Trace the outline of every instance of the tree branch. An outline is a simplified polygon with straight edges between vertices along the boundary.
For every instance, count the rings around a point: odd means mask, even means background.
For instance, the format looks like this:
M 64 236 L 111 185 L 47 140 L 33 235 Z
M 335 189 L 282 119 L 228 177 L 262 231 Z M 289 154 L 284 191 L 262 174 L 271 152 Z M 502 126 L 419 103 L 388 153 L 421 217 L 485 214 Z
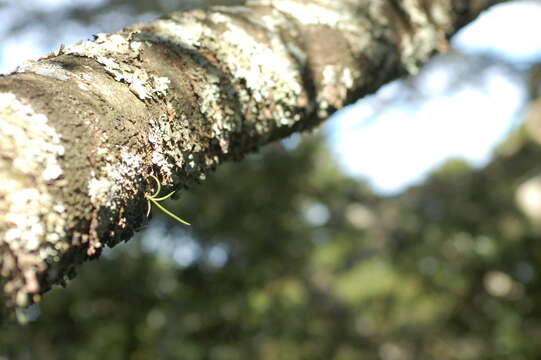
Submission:
M 157 176 L 164 186 L 177 189 L 205 179 L 208 173 L 225 160 L 236 159 L 266 143 L 315 126 L 336 110 L 404 74 L 416 72 L 435 51 L 446 51 L 448 38 L 491 2 L 486 1 L 442 0 L 367 1 L 349 0 L 264 0 L 251 2 L 245 7 L 221 7 L 170 14 L 152 22 L 127 28 L 115 34 L 98 34 L 95 40 L 80 42 L 20 68 L 13 74 L 0 78 L 0 265 L 1 291 L 9 306 L 26 306 L 54 284 L 65 282 L 79 262 L 99 255 L 104 245 L 112 246 L 129 238 L 146 219 L 146 197 L 154 186 L 151 176 Z

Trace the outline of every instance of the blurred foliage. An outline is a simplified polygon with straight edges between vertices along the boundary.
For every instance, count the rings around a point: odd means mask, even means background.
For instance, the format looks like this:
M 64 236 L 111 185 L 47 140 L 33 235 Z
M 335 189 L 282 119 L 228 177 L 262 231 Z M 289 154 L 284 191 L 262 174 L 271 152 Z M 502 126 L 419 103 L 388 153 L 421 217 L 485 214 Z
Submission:
M 394 198 L 376 197 L 367 185 L 342 174 L 319 136 L 295 137 L 271 146 L 237 164 L 225 164 L 201 186 L 194 187 L 177 202 L 168 202 L 167 207 L 194 224 L 189 228 L 180 226 L 157 211 L 154 221 L 133 240 L 105 253 L 101 259 L 84 265 L 66 289 L 56 289 L 47 294 L 42 303 L 28 309 L 29 324 L 22 326 L 11 320 L 0 323 L 0 359 L 185 359 L 189 360 L 270 359 L 356 359 L 410 360 L 417 359 L 534 359 L 541 356 L 541 309 L 537 305 L 541 300 L 541 248 L 539 243 L 541 213 L 538 208 L 524 208 L 541 190 L 530 181 L 540 173 L 541 149 L 521 127 L 498 149 L 491 163 L 483 169 L 473 169 L 461 160 L 450 160 L 421 184 Z M 97 1 L 87 14 L 79 7 L 65 7 L 63 15 L 89 21 L 121 5 L 136 13 L 170 11 L 196 2 Z M 48 17 L 36 10 L 27 16 Z
M 0 354 L 9 359 L 329 359 L 533 359 L 541 355 L 541 344 L 533 340 L 541 336 L 541 311 L 535 305 L 541 298 L 539 228 L 516 206 L 515 193 L 523 182 L 539 171 L 540 147 L 528 139 L 521 128 L 500 148 L 491 164 L 478 171 L 455 159 L 441 167 L 424 183 L 394 198 L 381 199 L 371 193 L 367 186 L 341 174 L 318 136 L 307 137 L 296 147 L 294 139 L 271 146 L 237 164 L 226 164 L 202 186 L 195 187 L 178 201 L 167 203 L 170 208 L 193 222 L 193 228 L 183 227 L 157 212 L 155 221 L 137 238 L 108 252 L 101 260 L 84 265 L 77 277 L 66 289 L 53 290 L 40 305 L 27 310 L 32 321 L 27 326 L 5 323 L 0 329 Z

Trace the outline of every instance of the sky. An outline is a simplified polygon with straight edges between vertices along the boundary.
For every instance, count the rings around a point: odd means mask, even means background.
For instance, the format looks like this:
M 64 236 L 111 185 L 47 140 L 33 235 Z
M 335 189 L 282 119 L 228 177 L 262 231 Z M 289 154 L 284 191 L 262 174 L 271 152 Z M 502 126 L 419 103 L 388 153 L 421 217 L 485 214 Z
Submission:
M 393 96 L 400 98 L 399 93 L 407 90 L 398 83 L 392 83 L 384 87 L 373 96 L 365 98 L 336 114 L 326 126 L 332 148 L 346 172 L 356 176 L 366 178 L 379 193 L 391 195 L 399 192 L 408 186 L 420 183 L 430 172 L 450 157 L 460 157 L 477 167 L 487 163 L 494 148 L 519 122 L 526 94 L 521 81 L 509 74 L 505 67 L 500 66 L 484 69 L 480 81 L 470 82 L 466 81 L 451 93 L 441 91 L 453 79 L 454 69 L 431 64 L 421 72 L 420 90 L 428 98 L 413 109 L 402 101 L 392 101 Z M 499 59 L 504 63 L 520 68 L 534 61 L 541 61 L 541 1 L 519 1 L 514 3 L 496 6 L 483 13 L 479 18 L 456 35 L 452 41 L 453 48 L 470 55 L 482 55 Z M 386 107 L 373 110 L 380 102 L 385 102 Z M 432 63 L 439 62 L 437 57 Z
M 394 194 L 413 184 L 421 182 L 428 173 L 450 157 L 462 157 L 475 166 L 482 166 L 487 162 L 494 147 L 501 142 L 513 127 L 520 123 L 520 116 L 526 95 L 521 80 L 508 71 L 508 67 L 495 64 L 483 69 L 474 81 L 462 81 L 449 93 L 448 86 L 459 78 L 463 69 L 456 69 L 446 64 L 445 59 L 436 57 L 419 75 L 418 87 L 424 99 L 413 106 L 403 99 L 403 94 L 409 90 L 399 82 L 388 84 L 374 95 L 361 99 L 358 103 L 339 112 L 326 124 L 324 129 L 332 149 L 344 170 L 349 174 L 367 179 L 380 194 Z M 519 67 L 534 61 L 541 61 L 541 37 L 535 35 L 541 33 L 541 1 L 525 0 L 493 7 L 457 35 L 452 42 L 453 47 L 466 54 L 473 56 L 482 55 L 499 59 L 513 67 Z M 12 70 L 27 59 L 37 58 L 53 50 L 43 47 L 43 34 L 48 35 L 46 30 L 36 25 L 15 36 L 4 36 L 0 44 L 0 73 Z M 90 37 L 89 29 L 69 21 L 54 47 L 61 43 L 69 44 L 81 39 Z M 61 8 L 72 2 L 67 0 L 36 0 L 31 4 L 48 9 Z M 0 13 L 0 38 L 4 27 L 20 12 L 4 8 Z M 89 7 L 102 0 L 92 0 L 87 3 Z

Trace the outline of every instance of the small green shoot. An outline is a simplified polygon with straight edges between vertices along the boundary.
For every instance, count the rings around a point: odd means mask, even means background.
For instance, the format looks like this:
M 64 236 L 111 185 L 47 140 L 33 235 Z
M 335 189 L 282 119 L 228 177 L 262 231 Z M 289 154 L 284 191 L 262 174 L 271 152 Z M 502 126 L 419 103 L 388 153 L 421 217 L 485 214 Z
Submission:
M 148 203 L 147 217 L 149 216 L 151 209 L 151 203 L 152 203 L 161 210 L 168 215 L 177 221 L 185 225 L 190 226 L 190 223 L 180 218 L 162 206 L 159 202 L 167 199 L 173 195 L 176 192 L 174 191 L 166 195 L 161 197 L 157 197 L 161 190 L 161 186 L 160 182 L 156 176 L 152 175 L 150 176 L 155 180 L 157 184 L 157 188 L 154 194 L 150 195 L 146 194 L 145 197 L 147 199 Z

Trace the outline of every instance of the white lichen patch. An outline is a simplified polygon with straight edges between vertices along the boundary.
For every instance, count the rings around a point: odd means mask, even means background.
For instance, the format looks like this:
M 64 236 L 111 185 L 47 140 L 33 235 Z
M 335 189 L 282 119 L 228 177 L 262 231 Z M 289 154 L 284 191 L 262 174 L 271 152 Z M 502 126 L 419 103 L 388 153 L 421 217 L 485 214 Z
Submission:
M 222 43 L 220 47 L 216 47 L 220 60 L 224 61 L 232 71 L 236 78 L 245 79 L 248 87 L 255 92 L 253 96 L 256 101 L 261 101 L 272 93 L 278 90 L 281 94 L 288 95 L 285 100 L 293 107 L 296 103 L 296 97 L 301 93 L 302 89 L 300 82 L 300 77 L 296 70 L 296 65 L 284 46 L 282 41 L 276 33 L 268 32 L 269 41 L 261 42 L 240 26 L 235 25 L 230 17 L 219 13 L 211 14 L 210 19 L 216 23 L 225 25 L 229 29 L 222 34 L 222 40 L 226 42 L 226 46 Z
M 40 62 L 30 62 L 21 66 L 17 68 L 16 72 L 21 73 L 27 72 L 34 73 L 40 75 L 57 79 L 63 81 L 69 80 L 71 74 L 62 67 L 59 63 L 52 61 L 42 61 Z
M 266 118 L 275 120 L 275 125 L 282 126 L 292 126 L 300 117 L 291 117 L 291 110 L 295 109 L 303 100 L 302 87 L 299 79 L 300 75 L 289 59 L 284 62 L 286 58 L 284 54 L 280 55 L 276 52 L 262 44 L 256 44 L 256 40 L 239 34 L 242 30 L 231 25 L 229 31 L 223 34 L 225 41 L 231 41 L 228 45 L 229 51 L 224 51 L 220 56 L 220 60 L 227 64 L 237 81 L 244 81 L 246 88 L 242 87 L 237 88 L 243 113 L 258 113 Z M 269 131 L 270 122 L 260 123 L 259 133 Z M 243 39 L 242 43 L 234 40 Z M 276 56 L 273 60 L 273 52 Z M 253 39 L 253 43 L 249 44 Z
M 102 203 L 109 204 L 113 198 L 111 193 L 112 193 L 111 189 L 112 185 L 111 181 L 106 178 L 101 178 L 99 179 L 95 178 L 95 174 L 93 172 L 92 177 L 88 183 L 88 194 L 93 204 Z
M 382 1 L 369 2 L 322 0 L 308 2 L 301 0 L 252 0 L 247 4 L 271 6 L 292 17 L 305 26 L 323 26 L 338 30 L 347 41 L 352 52 L 356 56 L 372 56 L 377 54 L 379 48 L 374 45 L 374 39 L 393 35 L 384 33 L 391 26 L 387 10 L 390 6 Z M 397 3 L 406 14 L 413 31 L 400 33 L 401 59 L 403 66 L 409 73 L 414 74 L 418 72 L 420 64 L 425 62 L 434 50 L 442 47 L 442 38 L 441 31 L 449 29 L 451 25 L 448 15 L 450 11 L 449 4 L 443 5 L 438 2 L 432 2 L 430 8 L 432 19 L 427 15 L 423 0 L 404 0 Z M 437 25 L 431 21 L 437 21 Z
M 333 56 L 319 56 L 317 60 L 317 70 L 322 71 L 316 78 L 316 84 L 318 91 L 316 100 L 317 104 L 317 112 L 319 117 L 327 117 L 331 106 L 337 108 L 343 106 L 348 92 L 361 75 L 360 71 L 344 66 L 344 64 L 355 64 L 358 57 L 368 55 L 368 51 L 373 48 L 374 32 L 370 31 L 373 27 L 367 8 L 374 7 L 373 3 L 361 5 L 357 1 L 347 2 L 338 2 L 330 0 L 321 0 L 310 2 L 295 0 L 257 0 L 249 3 L 256 5 L 267 5 L 278 10 L 271 16 L 261 17 L 267 28 L 289 28 L 275 19 L 283 18 L 286 22 L 292 17 L 309 29 L 316 35 L 320 32 L 328 37 L 326 41 L 332 41 L 332 37 L 337 36 L 336 41 L 346 41 L 348 50 L 343 52 L 339 61 Z M 289 51 L 295 54 L 301 54 L 295 58 L 303 60 L 303 50 L 297 51 L 289 43 L 288 47 Z M 308 54 L 315 57 L 321 54 Z M 276 13 L 283 14 L 279 17 Z M 286 13 L 289 17 L 283 17 Z
M 452 13 L 452 8 L 451 3 L 443 1 L 432 2 L 432 5 L 430 9 L 432 18 L 439 28 L 445 32 L 451 29 L 453 25 L 450 16 L 448 15 Z
M 440 38 L 439 34 L 439 30 L 431 21 L 423 6 L 419 0 L 403 0 L 402 7 L 408 14 L 409 20 L 412 24 L 415 30 L 412 32 L 402 34 L 401 43 L 401 58 L 404 68 L 411 74 L 417 74 L 420 68 L 420 65 L 426 61 L 438 46 Z
M 199 94 L 199 99 L 200 111 L 207 118 L 211 120 L 212 134 L 215 137 L 219 139 L 221 149 L 224 154 L 229 153 L 229 143 L 223 136 L 232 132 L 239 128 L 240 124 L 240 120 L 230 120 L 234 118 L 235 114 L 234 110 L 230 108 L 229 104 L 226 101 L 225 104 L 220 101 L 221 92 L 220 84 L 220 80 L 217 74 L 209 72 L 203 85 L 202 89 Z
M 44 267 L 46 262 L 54 262 L 68 246 L 65 240 L 66 213 L 63 205 L 49 193 L 50 186 L 58 183 L 63 172 L 59 162 L 64 153 L 64 148 L 61 144 L 60 135 L 49 125 L 46 115 L 36 113 L 30 105 L 23 103 L 12 93 L 0 93 L 0 151 L 3 155 L 0 164 L 0 222 L 3 226 L 0 230 L 0 244 L 6 245 L 14 255 L 16 263 L 5 263 L 0 265 L 1 274 L 13 274 L 20 271 L 24 274 L 24 283 L 20 279 L 7 279 L 6 287 L 12 290 L 10 296 L 17 299 L 18 305 L 25 306 L 28 294 L 37 292 L 36 270 Z M 43 249 L 49 249 L 44 254 Z
M 143 161 L 139 155 L 131 153 L 128 147 L 122 146 L 120 149 L 120 158 L 116 159 L 113 155 L 117 152 L 107 151 L 109 155 L 105 158 L 106 166 L 100 170 L 100 175 L 98 176 L 93 172 L 91 178 L 88 182 L 87 189 L 92 204 L 97 208 L 104 206 L 112 209 L 116 209 L 116 203 L 120 200 L 119 195 L 128 188 L 132 188 L 135 195 L 135 188 L 133 187 L 141 173 Z
M 421 0 L 404 0 L 400 2 L 401 9 L 406 15 L 410 30 L 401 32 L 394 35 L 400 37 L 398 41 L 400 45 L 400 60 L 404 68 L 409 74 L 414 75 L 418 73 L 421 65 L 426 62 L 436 49 L 441 48 L 441 28 L 434 24 L 427 13 L 424 5 Z M 382 24 L 389 26 L 391 20 L 383 9 L 383 7 L 378 7 L 379 15 L 374 15 Z M 435 9 L 440 8 L 439 5 L 432 4 L 430 8 Z M 445 21 L 438 15 L 438 19 L 444 26 Z
M 335 108 L 339 108 L 344 105 L 349 90 L 353 88 L 355 78 L 359 76 L 358 71 L 355 71 L 347 67 L 332 65 L 328 65 L 323 68 L 321 76 L 321 89 L 317 97 L 316 101 L 318 105 L 318 116 L 323 117 L 327 117 L 331 105 Z
M 303 1 L 287 0 L 274 0 L 272 1 L 256 1 L 251 3 L 256 3 L 270 5 L 274 7 L 282 12 L 293 16 L 304 25 L 326 25 L 332 27 L 336 27 L 345 20 L 344 18 L 348 14 L 340 11 L 342 9 L 337 9 L 332 4 L 337 2 L 332 0 L 325 2 L 312 2 L 308 3 Z
M 411 75 L 416 75 L 419 71 L 421 65 L 427 61 L 430 56 L 435 50 L 437 48 L 438 36 L 436 29 L 425 28 L 417 31 L 411 36 L 406 35 L 402 37 L 401 46 L 401 61 L 407 72 Z
M 303 0 L 252 0 L 247 4 L 271 6 L 282 13 L 294 18 L 302 24 L 306 26 L 323 26 L 338 30 L 347 38 L 352 50 L 358 55 L 366 48 L 371 37 L 364 34 L 369 34 L 370 22 L 357 10 L 382 3 L 374 1 L 369 4 L 362 4 L 358 1 L 353 1 L 349 4 L 343 1 L 327 0 L 322 0 L 307 2 Z
M 137 37 L 144 40 L 168 42 L 175 44 L 182 48 L 193 50 L 197 50 L 203 44 L 200 42 L 210 35 L 208 27 L 202 24 L 200 18 L 191 13 L 183 13 L 181 17 L 175 17 L 175 20 L 167 19 L 159 19 L 151 23 L 152 27 L 150 32 L 146 32 L 137 35 Z
M 132 92 L 142 100 L 153 98 L 157 98 L 165 96 L 168 89 L 169 79 L 151 74 L 136 66 L 137 61 L 140 55 L 143 42 L 118 34 L 107 34 L 101 33 L 96 35 L 95 41 L 85 41 L 77 43 L 65 49 L 64 53 L 92 58 L 104 66 L 105 70 L 117 80 L 128 84 Z
M 183 48 L 195 50 L 205 48 L 215 55 L 220 64 L 233 76 L 236 82 L 244 84 L 236 87 L 243 113 L 248 114 L 256 114 L 270 103 L 275 104 L 260 112 L 275 120 L 275 126 L 290 126 L 299 119 L 291 115 L 291 110 L 297 107 L 303 101 L 298 98 L 304 96 L 298 67 L 276 29 L 271 26 L 264 33 L 248 31 L 229 14 L 219 11 L 210 11 L 203 20 L 199 12 L 172 14 L 170 19 L 161 19 L 153 22 L 137 36 L 143 39 L 171 43 Z M 218 78 L 209 73 L 207 82 L 199 94 L 201 111 L 205 117 L 214 120 L 213 132 L 218 136 L 240 126 L 238 117 L 234 113 L 218 106 L 220 99 L 225 96 L 218 84 Z M 268 123 L 255 128 L 260 132 L 268 131 Z M 225 139 L 221 144 L 223 150 L 227 151 L 228 145 Z M 265 37 L 262 42 L 261 35 Z
M 175 165 L 180 168 L 184 162 L 182 151 L 182 144 L 187 142 L 186 139 L 189 139 L 189 131 L 185 125 L 176 121 L 169 121 L 164 114 L 160 119 L 150 119 L 150 125 L 148 139 L 152 147 L 151 161 L 159 170 L 162 179 L 167 179 L 171 178 Z
M 64 148 L 61 144 L 59 135 L 56 130 L 47 124 L 47 117 L 42 114 L 36 114 L 30 105 L 25 105 L 16 98 L 14 94 L 6 93 L 0 93 L 0 110 L 3 118 L 0 127 L 3 137 L 9 138 L 10 147 L 4 140 L 0 146 L 7 149 L 2 154 L 11 158 L 13 162 L 13 168 L 25 174 L 33 175 L 40 173 L 42 180 L 48 181 L 56 179 L 63 173 L 57 159 L 64 154 Z

